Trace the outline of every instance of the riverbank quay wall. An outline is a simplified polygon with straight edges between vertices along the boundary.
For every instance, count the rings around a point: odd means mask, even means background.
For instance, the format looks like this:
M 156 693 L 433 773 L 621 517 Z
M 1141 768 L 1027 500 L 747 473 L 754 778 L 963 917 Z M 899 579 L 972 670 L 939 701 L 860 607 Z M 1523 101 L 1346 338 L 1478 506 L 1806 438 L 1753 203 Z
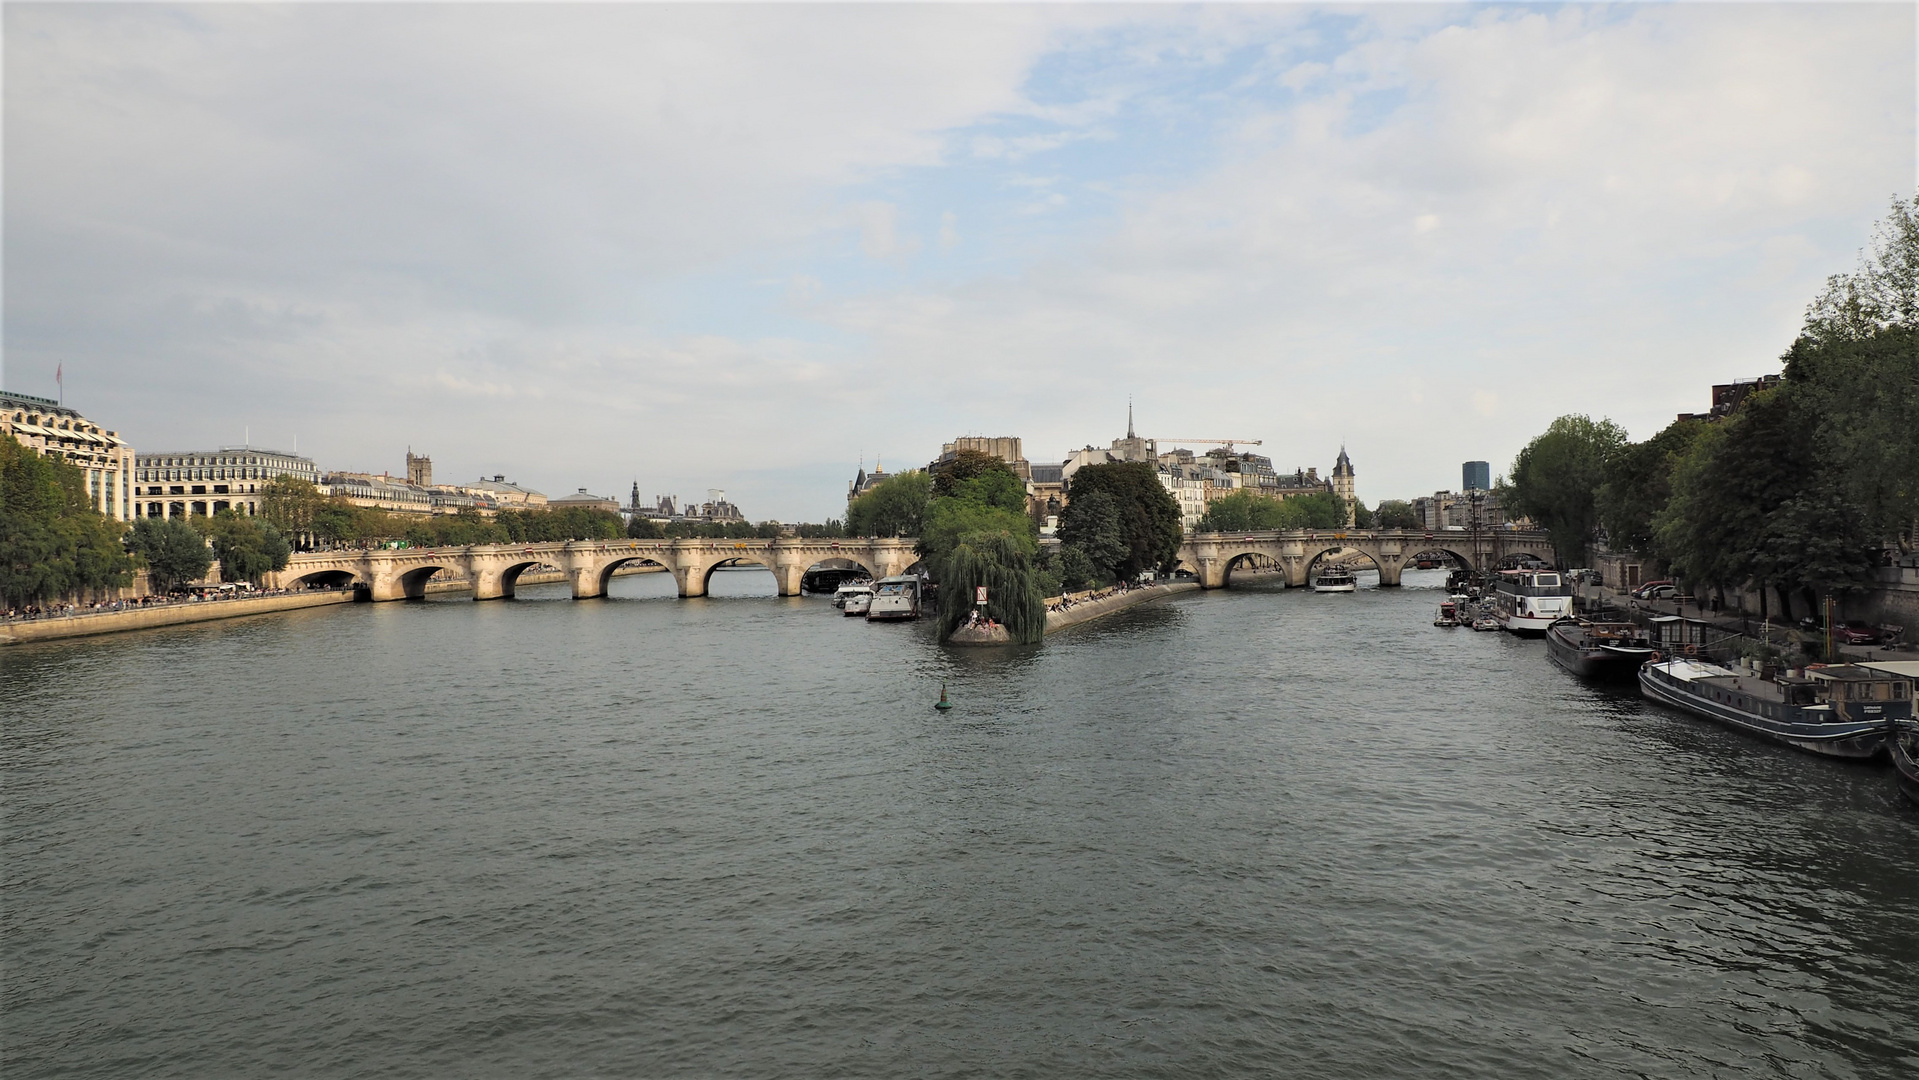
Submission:
M 1415 530 L 1305 530 L 1191 534 L 1180 544 L 1178 561 L 1194 573 L 1203 589 L 1225 588 L 1236 564 L 1260 556 L 1277 564 L 1290 588 L 1309 585 L 1312 565 L 1327 553 L 1351 548 L 1363 554 L 1378 567 L 1381 587 L 1399 586 L 1405 565 L 1424 552 L 1444 552 L 1471 569 L 1484 571 L 1498 566 L 1510 556 L 1526 555 L 1552 565 L 1557 559 L 1548 534 L 1543 530 L 1492 529 L 1480 532 L 1475 545 L 1474 534 Z
M 151 607 L 0 623 L 0 646 L 171 626 L 355 602 L 356 597 L 351 590 L 327 590 L 238 599 L 185 602 Z
M 1116 612 L 1179 593 L 1198 590 L 1202 586 L 1193 582 L 1178 582 L 1139 588 L 1080 603 L 1063 611 L 1048 611 L 1045 632 L 1049 635 L 1066 628 L 1088 622 Z
M 859 565 L 876 578 L 902 574 L 919 560 L 913 538 L 819 540 L 780 538 L 769 540 L 634 540 L 580 541 L 435 549 L 406 548 L 298 553 L 290 559 L 286 568 L 267 577 L 269 587 L 296 589 L 315 584 L 352 587 L 374 602 L 423 598 L 436 574 L 469 581 L 476 601 L 512 596 L 523 575 L 550 566 L 564 574 L 576 599 L 604 596 L 609 579 L 620 566 L 652 564 L 674 574 L 680 597 L 704 596 L 711 571 L 727 566 L 760 565 L 774 573 L 780 596 L 799 595 L 806 570 L 834 559 Z

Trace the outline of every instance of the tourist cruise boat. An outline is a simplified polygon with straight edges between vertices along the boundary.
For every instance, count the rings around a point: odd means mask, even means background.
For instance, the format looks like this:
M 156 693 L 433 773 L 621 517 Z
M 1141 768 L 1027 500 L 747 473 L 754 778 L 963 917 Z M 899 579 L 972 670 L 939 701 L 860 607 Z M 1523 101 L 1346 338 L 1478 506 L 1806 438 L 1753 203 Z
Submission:
M 1502 570 L 1494 577 L 1493 612 L 1502 627 L 1509 632 L 1525 635 L 1543 635 L 1554 621 L 1572 614 L 1571 588 L 1557 570 Z
M 1594 622 L 1581 619 L 1565 618 L 1550 625 L 1546 636 L 1549 656 L 1555 663 L 1576 675 L 1587 677 L 1630 675 L 1654 654 L 1655 648 L 1637 624 L 1630 622 Z
M 1891 723 L 1912 718 L 1912 681 L 1889 673 L 1851 664 L 1788 670 L 1768 680 L 1748 670 L 1734 670 L 1695 658 L 1653 659 L 1640 668 L 1638 678 L 1644 696 L 1735 728 L 1825 756 L 1854 759 L 1871 758 L 1883 750 Z
M 917 619 L 921 615 L 920 602 L 921 591 L 919 578 L 910 574 L 883 578 L 876 583 L 867 616 L 870 621 L 903 620 Z
M 1317 592 L 1356 592 L 1356 579 L 1344 566 L 1334 565 L 1319 570 L 1313 581 L 1313 589 Z

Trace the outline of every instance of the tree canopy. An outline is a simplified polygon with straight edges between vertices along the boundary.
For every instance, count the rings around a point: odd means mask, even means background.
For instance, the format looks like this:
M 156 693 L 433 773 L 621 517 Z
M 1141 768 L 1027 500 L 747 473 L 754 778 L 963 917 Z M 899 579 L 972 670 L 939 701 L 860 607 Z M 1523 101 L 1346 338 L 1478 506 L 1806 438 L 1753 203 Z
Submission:
M 1346 520 L 1344 503 L 1330 492 L 1319 492 L 1277 500 L 1246 491 L 1238 491 L 1213 501 L 1195 528 L 1195 532 L 1235 532 L 1264 530 L 1333 529 L 1344 527 Z
M 1414 530 L 1423 528 L 1424 524 L 1411 503 L 1403 500 L 1383 500 L 1374 511 L 1374 527 L 1381 530 Z
M 1037 642 L 1045 631 L 1045 578 L 1036 565 L 1037 546 L 1034 525 L 1025 513 L 1025 483 L 998 456 L 963 450 L 955 459 L 944 463 L 926 487 L 934 495 L 922 505 L 918 547 L 940 584 L 940 638 L 944 642 L 973 609 L 976 586 L 987 586 L 989 593 L 986 615 L 1005 626 L 1016 643 Z
M 200 517 L 192 520 L 211 542 L 214 555 L 219 559 L 222 581 L 233 582 L 246 581 L 258 584 L 267 572 L 284 569 L 292 550 L 276 528 L 257 517 L 240 514 L 225 508 L 211 518 Z
M 214 558 L 204 536 L 182 519 L 141 518 L 135 522 L 126 539 L 126 548 L 145 562 L 149 588 L 165 594 L 178 586 L 205 578 Z
M 1512 468 L 1510 509 L 1533 518 L 1550 533 L 1561 565 L 1585 565 L 1592 536 L 1599 523 L 1596 492 L 1605 478 L 1604 471 L 1608 458 L 1628 441 L 1624 430 L 1609 420 L 1595 420 L 1583 415 L 1560 416 L 1520 452 Z
M 1060 517 L 1059 534 L 1063 545 L 1079 548 L 1100 571 L 1118 580 L 1131 580 L 1150 570 L 1170 570 L 1175 564 L 1183 534 L 1178 504 L 1160 482 L 1154 465 L 1143 462 L 1110 462 L 1078 468 L 1068 485 L 1068 503 Z
M 867 537 L 915 537 L 920 535 L 927 507 L 932 491 L 932 478 L 924 471 L 916 470 L 889 477 L 868 491 L 856 497 L 848 508 L 846 527 L 847 535 Z
M 97 512 L 90 503 L 82 470 L 66 462 L 34 452 L 10 436 L 0 437 L 0 594 L 10 606 L 43 603 L 90 589 L 130 585 L 135 564 L 119 542 L 125 526 Z
M 1604 479 L 1595 495 L 1596 508 L 1613 549 L 1652 552 L 1654 518 L 1671 498 L 1673 473 L 1707 425 L 1703 421 L 1679 420 L 1644 442 L 1623 444 L 1607 457 L 1603 470 Z

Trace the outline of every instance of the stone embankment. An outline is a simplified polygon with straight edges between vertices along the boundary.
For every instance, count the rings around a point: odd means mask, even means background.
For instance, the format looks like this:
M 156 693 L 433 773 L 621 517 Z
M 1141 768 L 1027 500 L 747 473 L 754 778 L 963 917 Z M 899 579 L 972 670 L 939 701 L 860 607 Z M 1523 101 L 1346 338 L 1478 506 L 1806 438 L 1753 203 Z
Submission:
M 1046 630 L 1049 634 L 1135 606 L 1175 594 L 1200 589 L 1197 582 L 1176 582 L 1169 584 L 1148 586 L 1110 594 L 1094 599 L 1079 601 L 1064 610 L 1049 610 L 1056 601 L 1049 601 Z
M 354 602 L 352 590 L 327 590 L 235 599 L 183 602 L 117 611 L 0 622 L 0 646 L 160 627 Z

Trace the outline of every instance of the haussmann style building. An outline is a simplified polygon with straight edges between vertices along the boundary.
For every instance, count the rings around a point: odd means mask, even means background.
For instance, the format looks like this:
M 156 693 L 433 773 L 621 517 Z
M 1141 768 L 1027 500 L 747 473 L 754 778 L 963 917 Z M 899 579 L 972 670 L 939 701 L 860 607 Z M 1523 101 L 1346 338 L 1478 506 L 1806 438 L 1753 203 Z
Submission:
M 230 446 L 211 451 L 172 451 L 137 454 L 134 503 L 136 517 L 183 518 L 195 515 L 211 516 L 229 508 L 247 517 L 258 514 L 261 488 L 284 475 L 317 484 L 321 476 L 312 460 L 290 452 L 250 446 Z

